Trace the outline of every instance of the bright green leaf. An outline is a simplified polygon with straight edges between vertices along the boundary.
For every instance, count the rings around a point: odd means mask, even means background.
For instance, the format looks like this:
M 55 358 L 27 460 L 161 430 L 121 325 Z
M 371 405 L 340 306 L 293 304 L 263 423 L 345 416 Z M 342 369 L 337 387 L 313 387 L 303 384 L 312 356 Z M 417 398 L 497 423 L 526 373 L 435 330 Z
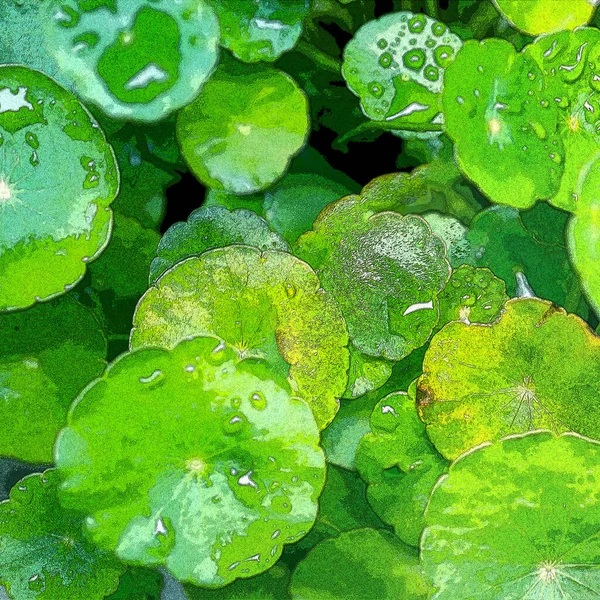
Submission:
M 351 344 L 349 345 L 350 357 L 350 364 L 348 374 L 348 384 L 343 398 L 355 398 L 361 396 L 366 393 L 379 388 L 388 380 L 392 372 L 393 362 L 381 358 L 369 356 L 359 351 Z

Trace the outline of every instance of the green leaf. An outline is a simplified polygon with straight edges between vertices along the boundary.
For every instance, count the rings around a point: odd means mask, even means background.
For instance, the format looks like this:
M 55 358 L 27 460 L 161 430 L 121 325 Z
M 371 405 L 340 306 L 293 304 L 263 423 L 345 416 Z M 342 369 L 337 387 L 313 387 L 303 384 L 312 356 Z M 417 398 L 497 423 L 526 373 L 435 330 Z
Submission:
M 366 116 L 377 121 L 384 121 L 393 129 L 411 128 L 420 131 L 440 131 L 443 120 L 441 113 L 441 95 L 446 67 L 451 63 L 462 45 L 460 38 L 450 32 L 446 25 L 425 15 L 404 11 L 385 15 L 379 19 L 371 21 L 360 28 L 344 50 L 343 74 L 350 89 L 361 99 L 361 106 Z
M 498 318 L 508 298 L 504 281 L 497 278 L 488 268 L 474 268 L 468 265 L 463 265 L 452 272 L 451 278 L 444 289 L 438 296 L 440 308 L 440 316 L 437 328 L 440 329 L 446 324 L 453 321 L 462 321 L 466 323 L 491 323 Z
M 284 545 L 302 537 L 312 527 L 325 475 L 325 465 L 316 424 L 307 403 L 292 397 L 284 381 L 276 381 L 268 364 L 253 360 L 240 360 L 232 350 L 214 338 L 201 337 L 183 342 L 172 350 L 144 349 L 125 354 L 84 391 L 70 413 L 68 426 L 60 433 L 55 450 L 56 464 L 65 480 L 61 488 L 61 503 L 85 514 L 88 533 L 99 547 L 114 551 L 124 562 L 149 566 L 163 565 L 176 579 L 212 588 L 263 572 L 276 562 Z
M 421 556 L 424 573 L 436 590 L 435 600 L 477 600 L 552 598 L 591 600 L 597 597 L 600 589 L 598 533 L 600 522 L 598 498 L 600 491 L 600 448 L 596 442 L 571 434 L 555 437 L 545 431 L 512 437 L 469 453 L 451 465 L 449 475 L 438 484 L 430 500 L 426 516 L 427 524 L 421 543 Z
M 372 529 L 359 529 L 344 533 L 333 539 L 327 540 L 315 547 L 299 565 L 292 576 L 291 589 L 293 600 L 335 600 L 342 598 L 349 600 L 363 600 L 367 598 L 401 598 L 405 600 L 427 599 L 427 589 L 420 570 L 417 553 L 389 532 Z
M 0 504 L 0 583 L 6 586 L 9 597 L 18 600 L 69 600 L 83 597 L 87 600 L 100 600 L 116 589 L 120 575 L 125 569 L 112 554 L 98 549 L 84 537 L 82 518 L 59 507 L 57 494 L 60 481 L 54 469 L 41 474 L 34 474 L 23 479 L 11 490 L 10 499 Z
M 367 355 L 398 361 L 426 342 L 438 319 L 437 293 L 442 289 L 450 275 L 443 242 L 433 234 L 425 221 L 420 217 L 389 212 L 373 213 L 367 197 L 350 196 L 330 205 L 319 216 L 312 230 L 299 238 L 296 253 L 315 268 L 322 284 L 337 300 L 345 317 L 351 341 L 357 349 Z
M 107 600 L 160 600 L 162 581 L 162 577 L 158 570 L 140 568 L 138 567 L 129 567 L 120 578 L 119 582 L 119 586 L 115 592 L 109 596 L 107 596 Z
M 572 431 L 593 437 L 600 437 L 598 399 L 600 391 L 600 340 L 581 319 L 548 302 L 537 299 L 525 298 L 510 300 L 498 321 L 490 325 L 467 324 L 462 322 L 451 322 L 433 337 L 423 363 L 423 376 L 419 379 L 417 396 L 421 417 L 427 425 L 427 433 L 439 452 L 450 460 L 482 442 L 497 440 L 503 436 L 545 427 L 556 432 Z M 576 353 L 568 353 L 568 348 L 577 349 Z
M 244 580 L 238 580 L 221 589 L 211 590 L 189 585 L 184 586 L 187 600 L 290 600 L 288 587 L 291 575 L 288 568 L 281 561 L 264 573 Z
M 78 94 L 98 106 L 107 114 L 114 118 L 152 122 L 159 120 L 189 103 L 196 97 L 215 68 L 218 58 L 219 24 L 214 11 L 202 1 L 188 0 L 174 3 L 168 0 L 124 0 L 87 4 L 77 0 L 48 3 L 45 26 L 46 46 L 64 74 L 75 80 Z
M 563 171 L 565 154 L 562 138 L 557 131 L 559 116 L 557 105 L 537 64 L 529 56 L 518 53 L 510 43 L 497 39 L 490 39 L 480 42 L 467 40 L 455 61 L 447 68 L 443 98 L 446 132 L 455 143 L 455 155 L 461 170 L 494 202 L 520 208 L 531 208 L 538 199 L 550 199 L 558 192 Z
M 351 344 L 349 345 L 350 357 L 350 364 L 348 374 L 349 380 L 343 398 L 355 398 L 361 396 L 366 393 L 379 388 L 388 380 L 391 375 L 394 362 L 383 359 L 369 356 L 359 351 Z
M 34 463 L 52 463 L 52 449 L 57 433 L 65 424 L 68 409 L 72 401 L 85 385 L 104 370 L 107 344 L 98 322 L 90 311 L 69 297 L 64 297 L 49 303 L 40 304 L 27 311 L 0 315 L 0 422 L 5 423 L 0 440 L 0 456 L 7 456 Z
M 112 214 L 109 206 L 118 192 L 118 174 L 113 153 L 103 134 L 90 114 L 76 98 L 42 73 L 18 66 L 0 66 L 0 217 L 3 226 L 0 232 L 0 311 L 30 307 L 36 302 L 62 294 L 84 276 L 87 262 L 96 259 L 109 240 Z
M 199 255 L 208 250 L 236 244 L 242 244 L 258 248 L 262 251 L 270 250 L 289 251 L 287 243 L 278 235 L 270 230 L 268 224 L 253 212 L 243 209 L 232 211 L 217 206 L 209 207 L 204 206 L 192 212 L 187 221 L 176 223 L 167 230 L 160 241 L 157 252 L 150 268 L 150 283 L 152 284 L 168 270 L 183 259 Z
M 545 84 L 559 111 L 559 126 L 564 149 L 564 171 L 559 190 L 549 201 L 556 207 L 573 212 L 577 209 L 581 184 L 587 170 L 595 160 L 600 147 L 600 137 L 598 115 L 600 108 L 600 42 L 600 32 L 595 28 L 581 28 L 576 31 L 564 31 L 556 34 L 540 36 L 522 52 L 536 61 L 544 75 Z
M 291 158 L 305 145 L 309 129 L 307 100 L 303 92 L 287 74 L 270 67 L 259 65 L 246 65 L 228 61 L 222 63 L 199 97 L 179 114 L 177 124 L 177 138 L 184 156 L 192 172 L 201 182 L 209 187 L 238 194 L 248 194 L 267 188 L 284 174 Z
M 447 463 L 438 453 L 428 439 L 425 428 L 417 413 L 415 399 L 415 389 L 413 385 L 408 394 L 396 391 L 382 399 L 375 407 L 370 419 L 371 431 L 361 439 L 356 455 L 356 464 L 361 477 L 369 484 L 367 495 L 370 504 L 383 521 L 394 526 L 395 534 L 409 545 L 417 546 L 424 527 L 424 515 L 425 507 L 434 484 L 447 467 Z
M 589 22 L 595 11 L 595 2 L 588 0 L 571 0 L 567 3 L 550 0 L 527 0 L 526 4 L 520 0 L 492 0 L 500 12 L 516 29 L 531 35 L 538 35 L 568 29 L 574 29 Z
M 234 246 L 211 251 L 183 261 L 164 274 L 138 303 L 131 339 L 131 348 L 143 346 L 173 347 L 182 339 L 199 334 L 216 335 L 245 356 L 267 359 L 282 377 L 288 377 L 299 395 L 310 404 L 320 428 L 324 428 L 333 418 L 339 407 L 338 399 L 346 389 L 348 364 L 347 335 L 342 315 L 335 301 L 321 289 L 318 278 L 308 265 L 290 254 L 273 251 L 262 253 L 257 249 L 244 246 Z
M 216 10 L 221 26 L 221 45 L 231 51 L 236 58 L 249 63 L 264 61 L 271 62 L 294 47 L 303 30 L 303 20 L 308 13 L 310 6 L 310 0 L 256 0 L 252 2 L 239 2 L 239 0 L 209 0 L 209 4 Z

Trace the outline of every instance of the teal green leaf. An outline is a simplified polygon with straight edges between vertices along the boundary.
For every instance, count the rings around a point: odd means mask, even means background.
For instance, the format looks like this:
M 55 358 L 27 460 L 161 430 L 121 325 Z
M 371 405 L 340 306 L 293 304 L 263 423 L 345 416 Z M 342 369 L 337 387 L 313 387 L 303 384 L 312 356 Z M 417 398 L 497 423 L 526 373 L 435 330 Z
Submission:
M 315 520 L 318 498 L 325 480 L 325 465 L 317 427 L 308 404 L 292 396 L 284 380 L 278 381 L 267 363 L 250 359 L 240 360 L 235 352 L 215 338 L 200 337 L 183 342 L 172 350 L 144 349 L 126 354 L 112 364 L 102 378 L 89 385 L 70 412 L 68 426 L 60 433 L 55 450 L 56 464 L 63 478 L 61 501 L 65 507 L 85 513 L 87 531 L 98 547 L 110 550 L 127 563 L 149 566 L 163 566 L 178 580 L 208 587 L 221 587 L 238 578 L 250 577 L 268 569 L 277 561 L 284 545 L 305 536 Z
M 165 273 L 143 297 L 137 307 L 131 339 L 131 347 L 154 346 L 171 348 L 184 338 L 200 334 L 216 335 L 245 356 L 267 359 L 283 378 L 288 377 L 297 394 L 310 404 L 320 428 L 324 428 L 334 417 L 339 407 L 339 399 L 346 388 L 348 363 L 347 334 L 342 313 L 333 298 L 322 290 L 317 276 L 307 264 L 287 253 L 272 251 L 262 253 L 257 249 L 245 246 L 233 246 L 210 251 L 183 261 Z
M 10 499 L 0 504 L 0 583 L 6 586 L 9 597 L 15 600 L 70 600 L 76 598 L 99 600 L 112 593 L 117 587 L 119 577 L 125 568 L 111 553 L 98 549 L 84 537 L 81 515 L 63 510 L 59 504 L 57 495 L 60 482 L 58 475 L 53 469 L 41 474 L 33 474 L 23 479 L 11 490 Z
M 177 138 L 184 157 L 195 176 L 208 187 L 239 194 L 248 194 L 267 188 L 284 174 L 292 157 L 305 145 L 309 130 L 307 99 L 294 80 L 281 71 L 262 65 L 246 65 L 225 60 L 220 66 L 199 97 L 179 114 L 177 122 Z
M 595 2 L 588 0 L 571 0 L 567 3 L 550 0 L 527 0 L 526 4 L 520 0 L 493 0 L 495 5 L 503 16 L 516 28 L 525 33 L 532 35 L 538 35 L 562 30 L 573 29 L 589 22 L 595 11 Z
M 166 0 L 120 0 L 105 2 L 82 3 L 78 0 L 52 0 L 47 6 L 45 33 L 48 51 L 64 73 L 75 81 L 78 94 L 83 98 L 97 105 L 108 115 L 115 118 L 150 122 L 159 120 L 188 104 L 196 97 L 215 68 L 218 59 L 219 23 L 214 11 L 206 4 L 197 0 L 186 0 L 177 3 Z
M 427 598 L 427 588 L 422 576 L 416 551 L 403 543 L 390 532 L 373 529 L 358 529 L 353 531 L 342 533 L 336 538 L 324 541 L 313 549 L 299 565 L 292 576 L 291 589 L 293 600 L 363 600 L 367 598 L 400 598 L 404 600 L 418 600 Z
M 600 448 L 598 443 L 572 434 L 555 437 L 546 431 L 514 436 L 466 454 L 450 466 L 449 474 L 435 488 L 426 513 L 427 526 L 421 541 L 421 557 L 424 574 L 436 591 L 432 597 L 438 600 L 524 600 L 559 598 L 566 600 L 591 600 L 598 597 L 600 586 L 598 531 L 600 527 L 600 512 L 598 501 L 600 494 Z
M 498 321 L 490 325 L 468 324 L 461 322 L 450 323 L 433 337 L 423 363 L 423 376 L 419 379 L 417 396 L 420 414 L 427 426 L 427 433 L 439 452 L 447 458 L 452 459 L 483 442 L 492 441 L 509 434 L 523 433 L 533 429 L 546 428 L 557 432 L 572 431 L 595 438 L 600 436 L 600 412 L 597 401 L 600 390 L 600 340 L 580 318 L 549 302 L 536 299 L 525 298 L 510 300 Z
M 64 293 L 83 277 L 87 263 L 97 258 L 109 241 L 112 217 L 110 206 L 118 191 L 119 179 L 113 152 L 92 116 L 75 97 L 42 73 L 18 66 L 0 66 L 0 217 L 2 228 L 0 235 L 0 311 L 19 309 Z
M 40 304 L 26 311 L 0 315 L 0 422 L 5 423 L 0 440 L 0 456 L 7 456 L 34 463 L 52 463 L 52 449 L 57 434 L 66 422 L 67 412 L 72 401 L 88 382 L 99 375 L 106 366 L 107 343 L 99 323 L 90 311 L 69 297 L 64 297 L 48 303 Z
M 405 216 L 389 211 L 377 213 L 370 209 L 369 197 L 350 196 L 328 206 L 319 216 L 312 230 L 299 238 L 296 249 L 296 254 L 314 267 L 323 286 L 338 301 L 347 323 L 350 339 L 357 349 L 368 355 L 398 361 L 425 343 L 438 319 L 438 306 L 437 295 L 451 275 L 442 240 L 433 234 L 425 221 L 420 216 Z
M 222 207 L 203 207 L 193 211 L 186 222 L 176 223 L 167 230 L 160 241 L 155 258 L 150 267 L 150 283 L 152 284 L 170 268 L 182 260 L 193 256 L 197 256 L 208 250 L 236 244 L 242 244 L 258 248 L 262 251 L 270 250 L 289 251 L 287 243 L 277 234 L 270 230 L 267 223 L 253 212 L 243 209 L 229 211 Z
M 303 21 L 310 8 L 310 0 L 256 0 L 252 2 L 239 2 L 239 0 L 209 0 L 209 4 L 216 10 L 221 26 L 221 45 L 230 50 L 236 58 L 249 63 L 264 61 L 272 62 L 294 47 L 303 30 Z
M 455 143 L 455 155 L 461 170 L 493 202 L 523 209 L 532 207 L 538 199 L 550 199 L 557 193 L 564 168 L 565 152 L 562 139 L 557 130 L 559 118 L 558 108 L 537 63 L 527 55 L 517 53 L 510 43 L 496 38 L 480 42 L 473 40 L 467 41 L 446 73 L 443 102 L 447 133 Z
M 367 496 L 370 504 L 382 520 L 394 526 L 395 534 L 407 544 L 417 546 L 424 527 L 424 511 L 434 484 L 447 467 L 447 463 L 439 454 L 428 439 L 425 428 L 417 413 L 414 386 L 407 393 L 395 392 L 380 400 L 374 409 L 370 419 L 371 431 L 361 439 L 356 455 L 356 466 L 361 476 L 368 484 Z
M 362 111 L 371 119 L 386 122 L 390 128 L 399 129 L 408 128 L 423 132 L 440 131 L 443 120 L 441 112 L 441 92 L 443 88 L 445 69 L 451 64 L 462 45 L 460 38 L 449 31 L 447 25 L 425 15 L 403 11 L 385 15 L 362 26 L 344 49 L 343 75 L 350 89 L 360 98 Z

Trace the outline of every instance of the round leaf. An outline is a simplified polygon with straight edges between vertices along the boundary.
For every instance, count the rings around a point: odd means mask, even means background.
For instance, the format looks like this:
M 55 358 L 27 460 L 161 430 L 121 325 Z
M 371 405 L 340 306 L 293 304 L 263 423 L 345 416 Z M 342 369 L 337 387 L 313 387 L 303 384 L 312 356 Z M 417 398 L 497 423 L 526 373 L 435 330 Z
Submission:
M 150 284 L 154 283 L 167 270 L 183 259 L 199 255 L 208 250 L 236 244 L 243 244 L 257 248 L 263 251 L 270 250 L 289 251 L 287 243 L 277 234 L 272 232 L 266 222 L 253 212 L 243 209 L 231 211 L 221 207 L 213 207 L 202 207 L 192 212 L 187 221 L 177 223 L 170 227 L 163 236 L 158 247 L 157 254 L 150 267 Z
M 456 158 L 461 169 L 493 202 L 520 208 L 530 208 L 539 199 L 550 199 L 558 191 L 563 170 L 565 153 L 561 136 L 557 133 L 558 109 L 538 65 L 530 57 L 518 53 L 510 43 L 495 38 L 482 41 L 467 40 L 455 61 L 447 68 L 443 100 L 447 133 L 455 143 Z
M 112 150 L 91 115 L 72 95 L 42 73 L 18 66 L 0 66 L 0 219 L 3 225 L 0 234 L 0 311 L 22 308 L 63 293 L 83 276 L 87 263 L 99 255 L 109 240 L 112 214 L 109 206 L 118 191 L 118 174 Z
M 183 342 L 172 350 L 144 349 L 125 354 L 84 391 L 70 413 L 68 426 L 61 432 L 56 445 L 56 463 L 65 480 L 61 488 L 61 500 L 66 507 L 84 512 L 89 534 L 99 547 L 112 550 L 127 563 L 163 566 L 177 579 L 209 587 L 220 587 L 240 577 L 249 577 L 267 570 L 277 561 L 283 546 L 303 536 L 311 528 L 317 513 L 317 500 L 324 482 L 325 466 L 315 422 L 307 403 L 291 397 L 286 385 L 275 382 L 267 364 L 252 360 L 239 360 L 234 352 L 214 338 L 201 337 Z
M 156 121 L 190 103 L 198 94 L 206 80 L 210 77 L 218 59 L 219 24 L 215 13 L 208 5 L 198 0 L 184 0 L 177 2 L 166 0 L 104 0 L 84 3 L 78 0 L 51 0 L 48 4 L 45 33 L 48 50 L 56 60 L 61 70 L 75 81 L 78 94 L 97 105 L 109 116 L 120 119 Z
M 529 0 L 525 3 L 521 0 L 493 0 L 500 13 L 508 19 L 512 26 L 527 34 L 535 35 L 568 29 L 574 29 L 589 22 L 593 15 L 596 5 L 593 0 L 569 0 L 569 2 L 558 2 L 551 0 Z
M 60 481 L 55 471 L 51 470 L 41 474 L 34 474 L 23 479 L 11 490 L 10 499 L 0 504 L 0 583 L 6 586 L 9 598 L 17 600 L 70 600 L 74 598 L 84 598 L 88 600 L 100 600 L 111 593 L 117 588 L 119 576 L 125 569 L 112 554 L 98 549 L 84 537 L 82 519 L 77 514 L 65 511 L 59 504 L 57 494 Z
M 190 335 L 205 334 L 218 336 L 244 355 L 267 359 L 282 377 L 288 377 L 300 396 L 310 404 L 320 428 L 324 428 L 334 417 L 339 407 L 338 400 L 346 388 L 348 363 L 347 334 L 343 318 L 335 301 L 320 288 L 319 280 L 307 264 L 287 253 L 271 251 L 263 253 L 256 249 L 244 246 L 234 246 L 208 252 L 181 262 L 163 275 L 141 300 L 136 311 L 130 347 L 150 346 L 171 347 Z
M 347 600 L 364 600 L 368 598 L 401 598 L 405 600 L 418 600 L 427 598 L 427 588 L 422 577 L 416 552 L 402 543 L 399 539 L 389 532 L 372 529 L 359 529 L 340 534 L 337 538 L 324 541 L 312 550 L 299 565 L 292 576 L 291 591 L 293 600 L 336 600 L 340 598 Z
M 65 423 L 68 409 L 72 401 L 85 385 L 104 370 L 107 345 L 99 324 L 90 311 L 68 296 L 55 301 L 38 305 L 26 311 L 0 315 L 0 422 L 5 423 L 0 440 L 0 455 L 13 457 L 33 463 L 52 463 L 52 449 L 57 433 Z
M 360 98 L 363 111 L 370 119 L 388 122 L 391 128 L 400 129 L 408 126 L 424 131 L 440 131 L 442 122 L 441 101 L 445 69 L 452 62 L 462 43 L 459 37 L 451 33 L 446 25 L 425 15 L 402 11 L 385 15 L 362 26 L 344 49 L 343 74 L 351 90 Z
M 571 434 L 555 437 L 546 431 L 509 438 L 467 454 L 451 466 L 449 475 L 440 481 L 430 500 L 426 516 L 427 524 L 421 543 L 421 556 L 424 574 L 436 589 L 435 600 L 475 599 L 479 600 L 555 598 L 590 600 L 597 597 L 600 589 L 598 531 L 600 527 L 600 447 L 597 443 Z
M 256 0 L 252 2 L 241 2 L 237 0 L 209 0 L 219 18 L 221 26 L 221 45 L 232 52 L 235 57 L 245 62 L 274 61 L 281 55 L 294 47 L 303 30 L 303 20 L 310 9 L 310 0 Z
M 305 144 L 309 128 L 307 100 L 303 92 L 289 76 L 274 68 L 258 65 L 245 65 L 228 61 L 222 63 L 199 97 L 179 114 L 177 124 L 177 137 L 184 157 L 195 176 L 206 186 L 239 194 L 248 194 L 267 188 L 284 174 L 290 160 Z
M 451 322 L 433 337 L 423 363 L 423 374 L 418 383 L 418 401 L 420 413 L 427 426 L 428 435 L 440 453 L 450 460 L 483 442 L 496 440 L 508 434 L 520 433 L 539 428 L 547 428 L 557 432 L 572 431 L 593 437 L 600 437 L 600 411 L 597 400 L 600 389 L 600 340 L 581 319 L 548 302 L 537 299 L 511 299 L 497 322 L 490 325 L 467 324 L 462 322 Z M 573 354 L 567 349 L 577 349 Z

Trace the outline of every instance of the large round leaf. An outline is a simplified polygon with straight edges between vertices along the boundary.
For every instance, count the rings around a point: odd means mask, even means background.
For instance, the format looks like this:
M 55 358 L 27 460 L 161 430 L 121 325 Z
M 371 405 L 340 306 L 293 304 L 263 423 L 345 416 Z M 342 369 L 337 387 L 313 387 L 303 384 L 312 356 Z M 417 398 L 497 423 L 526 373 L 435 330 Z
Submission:
M 279 70 L 259 65 L 245 65 L 225 60 L 207 84 L 199 97 L 179 114 L 177 124 L 177 137 L 184 156 L 192 171 L 200 181 L 209 187 L 239 194 L 249 194 L 266 188 L 283 175 L 291 158 L 304 146 L 309 128 L 307 100 L 303 92 L 289 76 Z
M 10 499 L 0 504 L 0 583 L 6 586 L 9 597 L 15 600 L 68 600 L 79 598 L 90 600 L 100 600 L 114 591 L 117 587 L 119 577 L 125 568 L 111 553 L 98 549 L 84 536 L 82 518 L 76 512 L 72 513 L 65 510 L 59 505 L 57 494 L 60 481 L 56 471 L 50 470 L 42 474 L 34 474 L 23 479 L 11 490 Z
M 558 132 L 558 107 L 536 62 L 528 56 L 517 52 L 509 42 L 497 39 L 489 39 L 482 42 L 471 40 L 466 42 L 455 60 L 447 69 L 443 99 L 447 133 L 454 141 L 457 161 L 464 174 L 470 179 L 494 202 L 520 208 L 530 208 L 539 199 L 549 199 L 558 191 L 563 170 L 565 153 L 562 140 Z
M 118 119 L 157 121 L 192 101 L 197 95 L 215 67 L 218 57 L 219 27 L 218 20 L 213 10 L 201 0 L 104 0 L 89 2 L 74 0 L 50 0 L 47 5 L 46 28 L 46 44 L 62 71 L 75 80 L 78 94 L 97 105 L 107 114 Z
M 593 0 L 570 0 L 566 2 L 551 0 L 506 0 L 493 0 L 501 14 L 507 18 L 514 27 L 527 34 L 534 35 L 575 28 L 585 24 L 592 18 L 596 4 Z
M 546 431 L 510 438 L 467 454 L 451 466 L 449 475 L 440 481 L 430 500 L 426 515 L 427 526 L 421 541 L 421 557 L 424 573 L 436 590 L 432 597 L 436 600 L 533 600 L 537 599 L 592 600 L 600 595 L 600 548 L 599 544 L 600 518 L 600 447 L 597 443 L 571 434 L 555 437 Z
M 87 263 L 99 255 L 110 238 L 111 212 L 109 206 L 118 191 L 118 175 L 113 153 L 103 134 L 90 114 L 72 95 L 42 73 L 18 66 L 1 66 L 0 71 L 0 246 L 0 311 L 28 307 L 34 303 L 63 293 L 83 276 Z
M 338 400 L 346 388 L 348 363 L 347 334 L 344 320 L 335 301 L 321 289 L 318 278 L 307 264 L 287 253 L 272 251 L 264 252 L 245 246 L 233 246 L 207 252 L 198 257 L 187 259 L 166 272 L 144 296 L 137 307 L 131 339 L 131 347 L 150 346 L 171 347 L 190 335 L 208 334 L 220 337 L 244 355 L 268 359 L 283 377 L 289 377 L 298 394 L 310 404 L 321 429 L 333 419 L 339 407 Z
M 291 584 L 292 600 L 363 600 L 369 598 L 419 600 L 427 598 L 427 588 L 422 576 L 416 551 L 403 543 L 391 533 L 374 529 L 359 529 L 340 534 L 337 538 L 324 541 L 313 549 L 294 571 Z
M 150 267 L 150 283 L 154 283 L 167 270 L 183 259 L 199 255 L 210 249 L 239 244 L 255 247 L 263 251 L 270 250 L 289 251 L 287 243 L 277 234 L 271 231 L 267 223 L 260 217 L 249 210 L 241 209 L 230 211 L 222 207 L 202 207 L 192 212 L 187 221 L 174 224 L 166 231 L 161 240 L 155 257 Z
M 55 461 L 65 481 L 60 489 L 64 506 L 84 512 L 89 534 L 99 547 L 114 550 L 119 558 L 132 564 L 162 565 L 179 580 L 216 588 L 241 577 L 248 577 L 263 572 L 276 562 L 284 545 L 304 536 L 313 524 L 317 510 L 317 500 L 324 482 L 325 466 L 315 422 L 307 403 L 292 397 L 284 381 L 276 382 L 267 363 L 242 359 L 215 338 L 201 337 L 180 343 L 174 350 L 142 349 L 123 356 L 110 366 L 103 377 L 90 385 L 71 410 L 68 426 L 61 432 L 56 445 Z
M 68 296 L 49 303 L 41 304 L 23 312 L 0 315 L 0 420 L 3 424 L 0 439 L 0 455 L 13 457 L 33 463 L 51 463 L 52 449 L 57 433 L 64 426 L 70 403 L 90 380 L 99 375 L 105 367 L 107 344 L 99 324 L 90 311 Z
M 273 61 L 294 47 L 303 30 L 303 20 L 310 9 L 310 0 L 255 0 L 251 2 L 235 0 L 208 0 L 218 15 L 221 26 L 221 45 L 227 48 L 239 59 L 246 62 Z
M 495 440 L 507 434 L 520 433 L 539 428 L 547 428 L 557 432 L 572 431 L 595 438 L 600 436 L 600 408 L 597 401 L 600 390 L 600 340 L 581 319 L 546 301 L 528 298 L 510 300 L 498 321 L 490 325 L 467 324 L 463 322 L 450 323 L 433 337 L 423 363 L 423 374 L 418 383 L 418 405 L 430 438 L 436 447 L 446 458 L 453 459 L 465 451 L 483 442 Z
M 379 19 L 370 21 L 359 29 L 344 51 L 343 75 L 352 91 L 360 97 L 362 110 L 372 120 L 389 122 L 390 128 L 401 129 L 408 126 L 427 132 L 441 130 L 441 93 L 443 86 L 445 68 L 453 61 L 462 44 L 460 38 L 449 31 L 446 25 L 425 15 L 402 11 L 385 15 Z
M 358 350 L 372 356 L 380 356 L 390 360 L 399 360 L 426 342 L 438 320 L 438 306 L 437 295 L 449 278 L 450 270 L 442 240 L 433 234 L 425 221 L 421 217 L 390 212 L 373 213 L 367 197 L 350 196 L 330 205 L 320 214 L 311 231 L 299 237 L 296 253 L 315 268 L 324 288 L 335 297 L 344 313 L 351 341 Z

